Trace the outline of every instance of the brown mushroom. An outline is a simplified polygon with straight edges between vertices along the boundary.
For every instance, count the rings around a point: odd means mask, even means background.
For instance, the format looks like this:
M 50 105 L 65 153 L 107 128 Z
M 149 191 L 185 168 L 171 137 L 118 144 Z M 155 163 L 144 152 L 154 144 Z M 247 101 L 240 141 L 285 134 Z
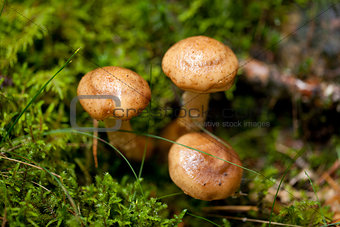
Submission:
M 230 48 L 217 40 L 203 36 L 194 36 L 180 41 L 171 47 L 164 56 L 162 62 L 162 67 L 163 71 L 174 83 L 178 87 L 185 91 L 182 96 L 183 106 L 178 118 L 163 131 L 162 136 L 171 140 L 175 140 L 180 136 L 188 132 L 200 130 L 197 124 L 202 125 L 206 118 L 206 113 L 208 109 L 209 97 L 209 93 L 224 91 L 230 88 L 233 84 L 238 68 L 238 59 Z M 169 145 L 165 143 L 161 146 L 163 150 Z
M 224 199 L 233 194 L 238 188 L 241 182 L 242 174 L 241 162 L 237 154 L 231 147 L 227 147 L 212 137 L 204 133 L 192 132 L 180 137 L 176 142 L 199 150 L 217 157 L 213 157 L 197 151 L 177 144 L 173 144 L 170 150 L 168 159 L 169 161 L 169 174 L 174 183 L 179 187 L 187 194 L 194 198 L 207 201 Z M 221 159 L 226 160 L 227 162 L 220 160 Z M 234 163 L 235 165 L 228 163 L 229 162 Z
M 151 92 L 147 82 L 139 75 L 131 70 L 119 67 L 109 66 L 107 67 L 98 68 L 84 75 L 79 84 L 77 90 L 78 96 L 85 95 L 99 95 L 98 98 L 82 99 L 79 100 L 84 109 L 88 112 L 91 117 L 97 120 L 103 120 L 107 129 L 116 125 L 116 119 L 122 120 L 120 129 L 131 131 L 130 119 L 136 116 L 145 109 L 149 102 L 151 97 Z M 118 147 L 124 154 L 129 159 L 138 161 L 142 160 L 146 142 L 146 138 L 130 133 L 114 131 L 107 133 L 111 144 Z M 120 105 L 113 99 L 99 98 L 104 95 L 109 95 L 117 97 L 120 101 Z M 150 156 L 152 148 L 152 144 L 148 142 L 148 149 L 146 154 L 146 158 Z

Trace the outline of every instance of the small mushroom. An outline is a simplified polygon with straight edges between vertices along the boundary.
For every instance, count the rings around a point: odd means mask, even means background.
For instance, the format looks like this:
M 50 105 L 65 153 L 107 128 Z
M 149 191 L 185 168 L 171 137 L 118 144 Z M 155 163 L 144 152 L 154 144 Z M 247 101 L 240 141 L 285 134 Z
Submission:
M 137 115 L 146 108 L 149 103 L 151 96 L 151 92 L 147 82 L 139 75 L 131 70 L 119 67 L 109 66 L 107 67 L 98 68 L 85 74 L 79 83 L 77 91 L 78 95 L 110 95 L 119 98 L 120 105 L 117 105 L 116 101 L 112 99 L 95 98 L 79 100 L 84 109 L 88 112 L 91 117 L 97 120 L 103 120 L 107 129 L 116 125 L 116 119 L 122 120 L 120 130 L 132 130 L 129 120 Z M 142 160 L 146 142 L 146 137 L 137 136 L 132 133 L 114 131 L 108 133 L 109 140 L 111 144 L 118 147 L 128 159 L 138 161 Z M 148 144 L 148 149 L 146 155 L 146 159 L 150 156 L 152 148 L 151 140 Z
M 162 61 L 162 67 L 163 71 L 172 81 L 176 86 L 185 91 L 182 97 L 183 106 L 177 119 L 173 122 L 163 131 L 162 136 L 171 140 L 175 140 L 180 136 L 191 131 L 197 131 L 200 129 L 196 124 L 202 125 L 205 121 L 208 108 L 209 98 L 209 93 L 211 93 L 228 90 L 233 84 L 238 68 L 238 59 L 230 48 L 217 40 L 203 36 L 193 36 L 180 41 L 171 47 L 165 54 Z M 163 146 L 161 143 L 161 149 L 166 149 L 167 144 Z
M 182 189 L 185 193 L 194 198 L 207 201 L 225 199 L 234 193 L 238 188 L 240 184 L 242 176 L 242 165 L 237 153 L 207 134 L 195 132 L 191 132 L 180 137 L 176 142 L 199 150 L 217 157 L 213 157 L 197 151 L 177 144 L 173 144 L 170 150 L 168 159 L 169 163 L 169 173 L 171 178 L 176 185 Z M 226 160 L 227 162 L 220 160 L 221 159 Z M 229 162 L 234 163 L 235 165 L 228 163 Z

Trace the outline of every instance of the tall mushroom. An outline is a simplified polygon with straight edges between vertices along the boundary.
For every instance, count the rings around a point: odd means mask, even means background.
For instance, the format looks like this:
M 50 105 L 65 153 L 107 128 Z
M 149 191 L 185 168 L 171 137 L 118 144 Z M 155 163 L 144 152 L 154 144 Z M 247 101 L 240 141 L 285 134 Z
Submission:
M 88 112 L 91 117 L 97 120 L 103 120 L 107 128 L 113 127 L 116 123 L 116 119 L 122 120 L 120 130 L 132 130 L 129 120 L 137 115 L 146 108 L 151 98 L 151 92 L 147 82 L 139 75 L 131 70 L 119 67 L 110 66 L 106 67 L 98 68 L 85 74 L 79 83 L 77 91 L 78 96 L 85 95 L 99 95 L 98 98 L 84 99 L 79 100 L 84 109 Z M 128 159 L 139 161 L 142 160 L 146 142 L 146 137 L 137 136 L 132 133 L 114 131 L 112 132 L 108 132 L 110 143 L 118 147 Z M 120 106 L 116 106 L 115 100 L 100 98 L 100 95 L 110 95 L 119 98 L 120 102 Z M 146 154 L 146 158 L 150 156 L 152 148 L 152 144 L 148 142 L 148 149 Z
M 228 90 L 233 84 L 238 68 L 238 59 L 230 48 L 217 40 L 203 36 L 193 36 L 180 41 L 171 47 L 164 56 L 162 62 L 162 68 L 164 73 L 172 80 L 175 85 L 185 91 L 182 97 L 183 106 L 178 118 L 173 122 L 163 131 L 162 136 L 175 141 L 180 136 L 191 131 L 197 131 L 199 128 L 196 124 L 202 125 L 206 118 L 206 113 L 208 108 L 209 98 L 209 93 L 211 93 Z
M 173 144 L 168 155 L 169 167 L 169 173 L 171 178 L 176 185 L 182 189 L 185 193 L 194 198 L 207 201 L 224 199 L 233 194 L 238 188 L 241 182 L 242 174 L 241 162 L 236 152 L 221 143 L 215 139 L 206 134 L 195 132 L 182 135 L 176 142 L 199 150 L 217 157 L 213 157 L 177 144 Z M 221 159 L 226 160 L 227 162 L 220 160 Z M 229 162 L 234 163 L 235 165 L 228 163 Z

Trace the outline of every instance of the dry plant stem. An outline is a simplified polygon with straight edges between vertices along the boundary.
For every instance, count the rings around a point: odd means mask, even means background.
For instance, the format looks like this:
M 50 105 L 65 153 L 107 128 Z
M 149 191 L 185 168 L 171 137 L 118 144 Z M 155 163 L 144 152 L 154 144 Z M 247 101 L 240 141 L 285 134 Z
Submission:
M 321 178 L 319 178 L 319 180 L 317 182 L 318 185 L 322 184 L 323 182 L 324 184 L 325 179 L 327 176 L 331 176 L 340 166 L 340 160 L 336 160 L 330 169 L 322 174 Z
M 340 187 L 337 182 L 326 173 L 325 174 L 325 179 L 327 182 L 335 191 L 340 192 Z
M 257 219 L 253 219 L 245 217 L 236 217 L 232 216 L 216 215 L 208 215 L 212 217 L 223 218 L 237 220 L 239 220 L 243 222 L 251 222 L 260 223 L 269 224 L 269 221 Z M 301 225 L 297 225 L 282 223 L 275 222 L 271 222 L 272 225 L 285 226 L 298 227 L 302 227 Z
M 246 206 L 239 205 L 241 206 L 228 205 L 230 206 L 222 206 L 206 207 L 202 209 L 209 212 L 212 211 L 223 211 L 240 212 L 257 211 L 258 211 L 258 207 L 254 206 L 250 206 L 244 205 Z
M 7 218 L 7 210 L 5 206 L 4 211 L 4 217 L 2 219 L 3 221 L 1 227 L 5 227 L 6 226 Z
M 32 183 L 40 187 L 49 192 L 52 192 L 50 190 L 43 186 L 33 181 L 31 181 Z
M 45 170 L 42 167 L 34 165 L 29 163 L 14 159 L 6 157 L 7 156 L 1 155 L 0 154 L 0 159 L 2 158 L 7 160 L 23 164 L 29 166 L 33 167 L 40 170 Z M 62 181 L 62 177 L 59 175 L 52 172 L 51 173 L 51 174 L 57 177 Z
M 107 132 L 110 143 L 115 146 L 122 151 L 126 158 L 137 161 L 141 161 L 143 157 L 146 141 L 144 137 L 138 136 L 136 134 L 132 133 L 116 131 L 112 131 L 114 132 Z M 125 121 L 122 121 L 121 125 L 120 130 L 133 131 L 129 120 Z M 105 126 L 108 128 L 115 126 L 116 122 L 117 121 L 113 118 L 109 118 L 104 120 Z M 149 141 L 148 145 L 148 151 L 152 150 L 151 146 L 151 141 Z M 150 152 L 147 152 L 146 157 L 147 158 L 149 153 Z
M 208 109 L 209 100 L 210 94 L 206 93 L 198 93 L 187 91 L 185 91 L 182 96 L 183 107 L 182 107 L 177 121 L 183 128 L 183 126 L 189 131 L 198 131 L 199 129 L 199 125 L 203 127 L 204 127 L 204 121 L 205 121 Z

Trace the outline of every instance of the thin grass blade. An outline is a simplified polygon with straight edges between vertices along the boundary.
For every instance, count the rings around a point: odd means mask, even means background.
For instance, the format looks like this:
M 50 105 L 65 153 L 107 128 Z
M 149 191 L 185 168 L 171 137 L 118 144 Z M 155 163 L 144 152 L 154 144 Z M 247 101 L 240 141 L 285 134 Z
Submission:
M 321 208 L 321 204 L 317 194 L 316 191 L 316 190 L 312 181 L 310 177 L 307 172 L 306 170 L 305 173 L 308 178 L 313 190 L 317 200 L 317 202 L 320 208 Z M 327 223 L 324 215 L 323 214 L 322 210 L 320 210 L 323 220 L 324 224 L 327 225 Z
M 46 82 L 38 91 L 25 107 L 21 112 L 17 118 L 15 120 L 7 131 L 5 135 L 2 139 L 0 143 L 4 142 L 13 129 L 14 127 L 22 116 L 31 105 L 43 91 L 46 87 L 61 71 L 70 63 L 72 58 L 77 54 L 80 49 L 79 47 L 68 59 L 62 67 Z
M 193 214 L 192 214 L 188 212 L 186 214 L 190 215 L 191 216 L 196 218 L 201 219 L 210 223 L 216 226 L 221 227 L 221 225 L 219 225 L 216 223 L 210 220 L 200 216 Z

